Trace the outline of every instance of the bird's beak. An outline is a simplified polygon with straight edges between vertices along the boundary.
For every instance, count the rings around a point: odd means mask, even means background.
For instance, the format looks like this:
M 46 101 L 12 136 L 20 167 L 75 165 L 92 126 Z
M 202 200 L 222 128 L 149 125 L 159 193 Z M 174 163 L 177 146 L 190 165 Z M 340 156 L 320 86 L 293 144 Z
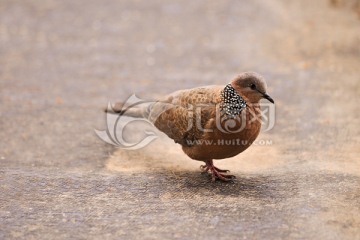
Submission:
M 268 95 L 269 94 L 263 93 L 263 97 L 268 100 L 272 103 L 274 104 L 274 100 Z

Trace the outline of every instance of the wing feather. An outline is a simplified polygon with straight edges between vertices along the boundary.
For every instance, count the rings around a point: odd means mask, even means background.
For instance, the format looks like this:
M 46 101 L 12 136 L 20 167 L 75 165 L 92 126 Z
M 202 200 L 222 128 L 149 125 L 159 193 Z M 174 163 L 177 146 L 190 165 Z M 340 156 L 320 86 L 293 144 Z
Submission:
M 215 117 L 216 105 L 220 100 L 220 93 L 223 87 L 219 86 L 210 86 L 208 87 L 204 87 L 186 90 L 177 91 L 169 95 L 164 99 L 153 104 L 150 110 L 149 118 L 159 130 L 163 132 L 177 143 L 188 145 L 192 141 L 202 138 L 204 134 L 203 130 L 208 122 Z

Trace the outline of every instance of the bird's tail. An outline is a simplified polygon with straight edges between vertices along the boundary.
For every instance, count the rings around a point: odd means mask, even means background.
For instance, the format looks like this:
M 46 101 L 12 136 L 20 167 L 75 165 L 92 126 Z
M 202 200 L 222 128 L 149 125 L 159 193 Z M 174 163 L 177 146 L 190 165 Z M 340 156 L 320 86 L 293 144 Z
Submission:
M 139 104 L 128 107 L 124 107 L 124 104 L 119 102 L 117 103 L 116 103 L 112 106 L 107 106 L 109 107 L 104 110 L 107 113 L 122 115 L 123 115 L 136 118 L 147 118 L 149 114 L 148 107 L 148 106 L 143 104 Z

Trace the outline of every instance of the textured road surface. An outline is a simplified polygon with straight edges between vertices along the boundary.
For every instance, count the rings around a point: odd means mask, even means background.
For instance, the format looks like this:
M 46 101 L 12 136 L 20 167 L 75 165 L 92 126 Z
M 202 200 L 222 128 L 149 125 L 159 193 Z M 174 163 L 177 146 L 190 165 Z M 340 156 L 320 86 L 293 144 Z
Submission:
M 0 8 L 0 239 L 137 239 L 190 239 L 360 239 L 360 106 L 360 36 L 359 1 L 297 1 L 293 0 L 243 1 L 108 1 L 1 0 Z M 133 93 L 150 99 L 179 89 L 214 84 L 225 84 L 238 73 L 246 70 L 257 71 L 268 79 L 269 92 L 276 102 L 276 125 L 272 130 L 261 134 L 259 139 L 270 144 L 258 144 L 235 158 L 217 162 L 219 167 L 230 169 L 237 177 L 236 183 L 211 182 L 208 176 L 199 174 L 200 162 L 192 161 L 175 144 L 162 136 L 145 148 L 134 151 L 117 149 L 101 141 L 94 133 L 94 129 L 105 129 L 105 117 L 101 110 L 109 101 L 124 100 Z

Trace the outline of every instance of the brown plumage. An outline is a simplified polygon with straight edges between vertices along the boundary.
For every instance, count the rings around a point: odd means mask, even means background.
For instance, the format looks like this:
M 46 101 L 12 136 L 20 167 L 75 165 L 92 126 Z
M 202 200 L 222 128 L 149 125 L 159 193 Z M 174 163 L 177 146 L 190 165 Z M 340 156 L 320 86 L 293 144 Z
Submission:
M 182 146 L 182 150 L 191 158 L 195 160 L 204 161 L 206 165 L 202 166 L 203 171 L 211 173 L 213 180 L 218 179 L 226 181 L 232 180 L 235 176 L 224 174 L 228 170 L 220 170 L 213 165 L 213 159 L 222 159 L 232 157 L 247 149 L 257 137 L 260 131 L 261 125 L 260 121 L 254 121 L 251 119 L 260 109 L 259 103 L 260 99 L 265 98 L 274 104 L 274 102 L 266 93 L 266 84 L 263 78 L 255 73 L 247 72 L 239 75 L 226 86 L 209 86 L 177 91 L 145 107 L 140 105 L 126 110 L 125 111 L 118 107 L 113 109 L 114 113 L 119 113 L 134 117 L 143 117 L 153 122 L 155 126 L 169 137 Z M 224 144 L 225 142 L 234 144 Z

